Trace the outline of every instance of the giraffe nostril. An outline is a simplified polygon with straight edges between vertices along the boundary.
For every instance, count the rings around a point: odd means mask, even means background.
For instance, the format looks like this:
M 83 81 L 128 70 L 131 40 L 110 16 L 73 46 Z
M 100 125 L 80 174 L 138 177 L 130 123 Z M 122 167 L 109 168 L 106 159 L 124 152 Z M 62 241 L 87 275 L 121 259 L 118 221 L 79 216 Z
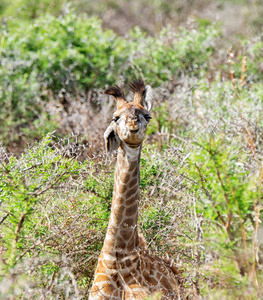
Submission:
M 138 121 L 138 117 L 135 115 L 130 115 L 128 118 L 128 120 L 133 121 Z
M 137 128 L 139 124 L 138 125 L 139 121 L 137 116 L 129 116 L 126 120 L 126 125 L 129 127 L 136 127 L 136 130 L 139 129 Z
M 133 120 L 128 120 L 126 123 L 126 127 L 131 131 L 136 131 L 136 133 L 139 129 L 139 122 L 136 120 L 131 119 Z

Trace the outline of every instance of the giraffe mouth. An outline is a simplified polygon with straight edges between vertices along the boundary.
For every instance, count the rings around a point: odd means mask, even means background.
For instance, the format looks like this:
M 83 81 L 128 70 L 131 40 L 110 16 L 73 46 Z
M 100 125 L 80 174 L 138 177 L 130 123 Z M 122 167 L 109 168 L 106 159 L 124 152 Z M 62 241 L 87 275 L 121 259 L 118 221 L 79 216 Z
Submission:
M 139 129 L 131 130 L 130 128 L 130 132 L 132 133 L 136 133 L 140 130 Z

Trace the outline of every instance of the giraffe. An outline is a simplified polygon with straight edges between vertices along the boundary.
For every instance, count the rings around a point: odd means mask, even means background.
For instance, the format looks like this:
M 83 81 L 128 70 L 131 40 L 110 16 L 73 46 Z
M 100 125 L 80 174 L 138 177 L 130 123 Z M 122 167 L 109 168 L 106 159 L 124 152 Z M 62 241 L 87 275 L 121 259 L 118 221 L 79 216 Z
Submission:
M 151 118 L 150 112 L 153 105 L 153 95 L 151 87 L 140 80 L 136 80 L 128 85 L 134 96 L 133 102 L 128 102 L 125 98 L 122 87 L 117 86 L 106 88 L 105 94 L 111 95 L 116 99 L 117 109 L 113 115 L 113 119 L 104 134 L 107 152 L 118 150 L 116 170 L 114 180 L 114 187 L 110 218 L 104 243 L 100 254 L 93 284 L 90 293 L 89 300 L 123 299 L 121 300 L 143 299 L 157 291 L 162 293 L 162 299 L 184 299 L 184 292 L 181 273 L 173 262 L 153 255 L 148 251 L 143 237 L 139 234 L 137 224 L 138 216 L 140 176 L 140 154 L 147 126 Z

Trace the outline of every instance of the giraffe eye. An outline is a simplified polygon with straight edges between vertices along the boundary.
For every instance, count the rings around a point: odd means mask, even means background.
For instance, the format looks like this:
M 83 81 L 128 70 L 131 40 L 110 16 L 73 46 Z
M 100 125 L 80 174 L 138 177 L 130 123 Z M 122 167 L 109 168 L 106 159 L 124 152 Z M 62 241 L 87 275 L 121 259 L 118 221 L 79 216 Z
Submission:
M 113 121 L 116 122 L 121 118 L 118 116 L 117 116 L 113 118 Z
M 151 118 L 151 116 L 149 115 L 145 115 L 144 117 L 147 122 L 149 122 Z

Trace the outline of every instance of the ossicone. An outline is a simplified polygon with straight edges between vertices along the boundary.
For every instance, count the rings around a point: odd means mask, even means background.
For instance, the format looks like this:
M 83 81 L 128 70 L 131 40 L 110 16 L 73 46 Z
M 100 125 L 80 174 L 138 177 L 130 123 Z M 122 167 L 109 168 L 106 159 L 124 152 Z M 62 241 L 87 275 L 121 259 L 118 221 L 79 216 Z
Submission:
M 127 101 L 124 94 L 123 90 L 123 86 L 114 85 L 116 86 L 111 86 L 106 89 L 104 93 L 113 96 L 115 99 L 117 104 L 117 108 L 119 108 L 124 105 Z
M 134 94 L 134 98 L 133 102 L 142 106 L 149 111 L 152 109 L 153 105 L 153 93 L 152 89 L 150 85 L 145 85 L 144 81 L 140 79 L 136 79 L 138 80 L 135 80 L 129 84 L 129 88 L 132 92 Z
M 151 86 L 147 85 L 146 85 L 144 81 L 140 79 L 137 79 L 128 84 L 128 87 L 133 94 L 134 94 L 134 98 L 132 102 L 137 105 L 143 106 L 146 110 L 150 111 L 152 109 L 153 105 L 153 92 Z M 113 96 L 116 101 L 117 105 L 117 110 L 128 102 L 125 97 L 123 89 L 123 86 L 114 85 L 116 86 L 112 86 L 108 87 L 105 91 L 105 95 L 106 94 Z
M 135 79 L 137 80 L 132 81 L 128 86 L 130 90 L 131 90 L 133 94 L 140 94 L 138 95 L 144 96 L 146 91 L 146 87 L 144 81 L 140 79 Z

